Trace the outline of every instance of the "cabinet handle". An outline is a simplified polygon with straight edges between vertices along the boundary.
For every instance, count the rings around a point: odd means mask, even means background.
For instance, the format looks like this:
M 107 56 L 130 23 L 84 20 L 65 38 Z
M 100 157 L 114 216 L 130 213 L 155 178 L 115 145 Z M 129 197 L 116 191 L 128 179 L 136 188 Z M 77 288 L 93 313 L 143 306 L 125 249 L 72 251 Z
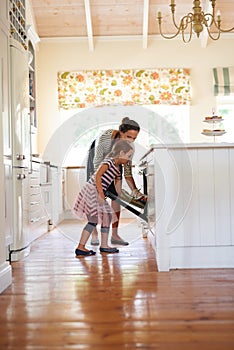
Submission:
M 18 180 L 22 180 L 26 178 L 26 175 L 24 174 L 17 174 L 17 178 Z
M 38 219 L 31 219 L 30 222 L 33 223 L 41 221 L 40 220 L 40 218 L 36 218 Z
M 31 207 L 32 206 L 35 206 L 40 204 L 40 202 L 35 202 L 37 201 L 33 202 L 30 202 Z
M 24 160 L 25 159 L 25 155 L 19 154 L 16 155 L 16 160 Z

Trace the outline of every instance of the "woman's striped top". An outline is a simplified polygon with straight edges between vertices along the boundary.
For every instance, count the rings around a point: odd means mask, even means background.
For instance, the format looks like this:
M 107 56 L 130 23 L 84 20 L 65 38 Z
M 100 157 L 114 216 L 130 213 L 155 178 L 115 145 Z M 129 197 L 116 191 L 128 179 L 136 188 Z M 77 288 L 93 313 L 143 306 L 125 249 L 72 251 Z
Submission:
M 112 144 L 113 139 L 112 138 L 113 129 L 109 129 L 105 131 L 101 134 L 101 136 L 96 140 L 95 151 L 94 162 L 94 166 L 95 172 L 105 157 L 111 152 Z M 130 161 L 125 165 L 124 166 L 124 176 L 127 177 L 132 177 L 132 170 L 131 161 Z

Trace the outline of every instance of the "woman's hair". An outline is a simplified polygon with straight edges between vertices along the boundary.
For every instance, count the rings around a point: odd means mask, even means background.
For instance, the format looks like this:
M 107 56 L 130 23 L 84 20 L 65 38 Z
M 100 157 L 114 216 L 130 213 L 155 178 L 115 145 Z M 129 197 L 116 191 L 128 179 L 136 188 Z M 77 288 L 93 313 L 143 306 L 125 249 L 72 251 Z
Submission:
M 136 121 L 132 120 L 128 117 L 124 117 L 122 120 L 121 124 L 119 126 L 119 131 L 125 133 L 130 130 L 135 130 L 139 132 L 140 131 L 140 127 L 138 123 Z
M 131 150 L 135 150 L 134 149 L 132 145 L 129 141 L 122 139 L 118 139 L 114 144 L 111 151 L 108 156 L 113 157 L 115 157 L 119 155 L 122 150 L 125 154 Z

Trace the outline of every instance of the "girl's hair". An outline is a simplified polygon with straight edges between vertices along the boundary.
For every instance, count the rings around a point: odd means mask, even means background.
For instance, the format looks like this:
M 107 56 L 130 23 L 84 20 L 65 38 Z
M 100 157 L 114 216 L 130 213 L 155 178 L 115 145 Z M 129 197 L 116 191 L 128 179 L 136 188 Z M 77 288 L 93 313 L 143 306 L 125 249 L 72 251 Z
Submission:
M 122 139 L 118 139 L 114 144 L 111 151 L 108 156 L 111 157 L 115 157 L 119 155 L 122 150 L 125 154 L 131 150 L 135 150 L 134 149 L 132 145 L 129 141 Z
M 135 130 L 139 132 L 140 131 L 140 127 L 138 123 L 136 121 L 132 120 L 128 117 L 124 117 L 122 120 L 121 124 L 119 126 L 119 131 L 125 133 L 130 130 Z

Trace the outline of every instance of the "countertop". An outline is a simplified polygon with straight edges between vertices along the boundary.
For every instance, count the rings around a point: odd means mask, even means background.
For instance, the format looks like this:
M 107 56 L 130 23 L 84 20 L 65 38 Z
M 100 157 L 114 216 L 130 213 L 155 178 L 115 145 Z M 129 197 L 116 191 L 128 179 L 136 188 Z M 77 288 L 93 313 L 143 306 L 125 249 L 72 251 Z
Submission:
M 142 156 L 140 160 L 142 160 L 155 149 L 197 149 L 220 148 L 234 148 L 234 143 L 187 143 L 181 144 L 177 143 L 179 144 L 152 144 L 147 152 Z

